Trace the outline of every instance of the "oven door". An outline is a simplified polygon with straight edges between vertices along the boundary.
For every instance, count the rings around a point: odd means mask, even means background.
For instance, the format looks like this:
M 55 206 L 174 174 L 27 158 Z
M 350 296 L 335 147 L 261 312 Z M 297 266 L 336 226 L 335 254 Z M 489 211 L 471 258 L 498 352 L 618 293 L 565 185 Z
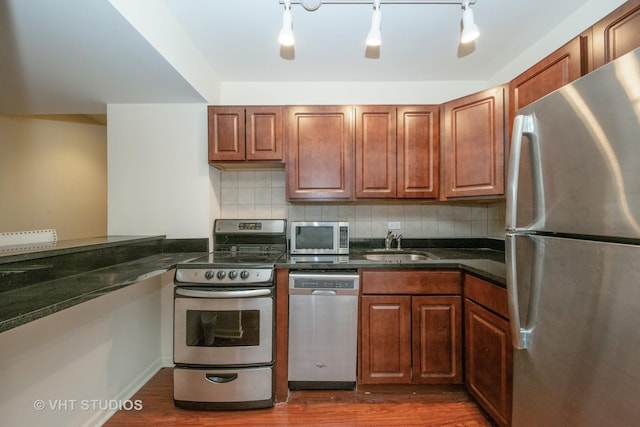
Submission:
M 174 363 L 180 364 L 219 366 L 230 366 L 268 364 L 273 362 L 273 288 L 230 290 L 224 290 L 201 287 L 176 287 L 174 294 Z

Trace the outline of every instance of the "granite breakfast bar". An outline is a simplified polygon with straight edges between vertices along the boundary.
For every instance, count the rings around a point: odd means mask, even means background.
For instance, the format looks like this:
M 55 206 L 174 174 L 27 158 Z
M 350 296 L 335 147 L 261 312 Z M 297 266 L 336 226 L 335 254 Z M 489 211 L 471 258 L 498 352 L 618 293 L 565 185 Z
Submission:
M 164 236 L 112 236 L 56 242 L 53 247 L 45 246 L 36 250 L 16 249 L 0 255 L 0 332 L 4 331 L 57 312 L 116 290 L 167 272 L 177 264 L 201 256 L 207 252 L 207 239 L 191 239 L 176 241 L 167 241 Z

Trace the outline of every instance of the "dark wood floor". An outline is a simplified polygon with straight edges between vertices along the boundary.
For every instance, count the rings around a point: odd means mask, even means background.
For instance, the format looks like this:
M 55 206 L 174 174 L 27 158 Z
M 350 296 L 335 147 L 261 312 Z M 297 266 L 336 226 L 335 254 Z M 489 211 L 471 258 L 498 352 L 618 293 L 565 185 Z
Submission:
M 144 407 L 140 410 L 119 411 L 104 426 L 301 426 L 454 426 L 459 427 L 492 425 L 465 391 L 440 391 L 400 393 L 386 392 L 322 391 L 292 391 L 288 403 L 279 403 L 269 409 L 234 411 L 193 411 L 176 408 L 173 403 L 173 377 L 171 368 L 163 368 L 131 399 L 139 399 Z

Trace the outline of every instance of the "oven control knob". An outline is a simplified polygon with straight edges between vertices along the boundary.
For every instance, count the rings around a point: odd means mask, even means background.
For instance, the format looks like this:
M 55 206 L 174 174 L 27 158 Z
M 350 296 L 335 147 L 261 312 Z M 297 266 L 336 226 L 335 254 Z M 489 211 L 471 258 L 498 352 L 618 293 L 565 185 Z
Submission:
M 236 279 L 238 275 L 239 274 L 235 271 L 233 270 L 231 271 L 230 271 L 228 275 L 229 277 L 229 279 Z
M 243 270 L 240 274 L 240 278 L 244 280 L 248 279 L 250 275 L 248 271 L 247 270 Z
M 217 272 L 217 278 L 220 279 L 224 279 L 226 275 L 225 271 L 221 270 Z
M 210 270 L 209 270 L 205 272 L 204 277 L 208 280 L 210 280 L 215 277 L 213 276 L 215 275 L 214 271 Z

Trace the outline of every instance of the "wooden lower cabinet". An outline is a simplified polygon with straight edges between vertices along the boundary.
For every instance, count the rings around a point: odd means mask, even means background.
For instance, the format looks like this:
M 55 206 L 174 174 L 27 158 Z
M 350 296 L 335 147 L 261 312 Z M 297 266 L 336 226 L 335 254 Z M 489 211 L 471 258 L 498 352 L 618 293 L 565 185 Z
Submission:
M 442 289 L 460 293 L 460 274 L 456 272 L 374 271 L 364 273 L 362 277 L 363 289 L 360 314 L 359 384 L 463 384 L 462 353 L 462 297 L 458 295 L 428 295 L 429 291 L 437 294 Z M 378 293 L 369 295 L 365 292 Z
M 361 338 L 360 359 L 361 363 L 360 384 L 411 384 L 411 296 L 363 296 L 361 306 Z
M 510 336 L 509 322 L 506 317 L 507 307 L 507 297 L 505 289 L 468 275 L 465 279 L 465 299 L 464 303 L 465 331 L 465 382 L 468 390 L 492 418 L 498 426 L 505 427 L 511 425 L 513 360 L 513 353 Z
M 462 298 L 458 296 L 412 296 L 412 383 L 417 384 L 459 384 L 463 383 L 462 364 Z

